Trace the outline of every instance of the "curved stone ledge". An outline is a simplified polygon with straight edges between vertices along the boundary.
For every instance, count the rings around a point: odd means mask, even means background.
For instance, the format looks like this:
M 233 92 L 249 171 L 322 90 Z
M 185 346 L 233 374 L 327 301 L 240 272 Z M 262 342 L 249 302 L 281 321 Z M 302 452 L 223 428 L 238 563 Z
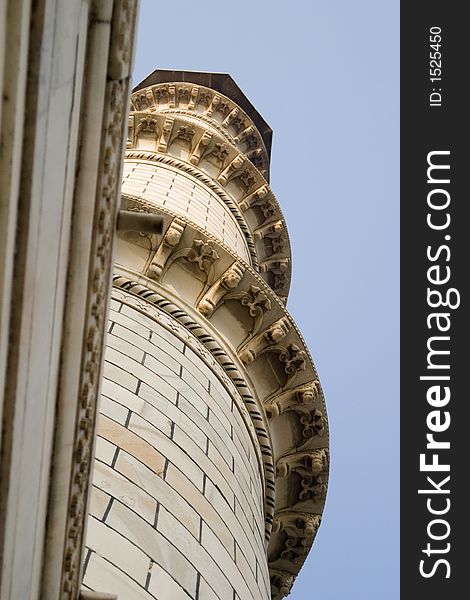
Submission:
M 269 176 L 269 158 L 262 138 L 253 121 L 236 103 L 226 96 L 208 87 L 181 82 L 163 83 L 136 90 L 131 97 L 131 109 L 137 112 L 162 112 L 168 115 L 188 115 L 193 119 L 203 121 L 206 130 L 208 126 L 218 132 L 234 145 L 255 165 L 267 180 Z
M 244 234 L 255 265 L 259 264 L 259 269 L 264 279 L 276 293 L 280 297 L 285 301 L 289 291 L 291 276 L 291 254 L 289 238 L 284 218 L 278 202 L 266 181 L 253 166 L 248 170 L 244 169 L 245 159 L 233 147 L 222 162 L 216 164 L 204 154 L 196 166 L 191 163 L 191 146 L 184 145 L 181 152 L 175 152 L 171 155 L 174 138 L 170 139 L 169 146 L 164 149 L 156 143 L 158 132 L 154 132 L 155 138 L 154 146 L 159 148 L 158 152 L 153 150 L 139 148 L 139 141 L 132 136 L 130 142 L 136 146 L 126 151 L 126 161 L 145 161 L 167 165 L 189 174 L 212 190 L 231 211 Z M 212 142 L 213 145 L 208 147 L 209 151 L 217 146 L 219 142 Z M 156 121 L 163 118 L 161 114 L 154 117 Z M 247 185 L 243 183 L 245 173 L 249 173 L 246 177 Z M 201 138 L 205 132 L 201 127 Z M 159 130 L 156 123 L 154 129 Z
M 264 460 L 269 455 L 272 463 L 265 463 L 266 484 L 266 532 L 274 598 L 283 597 L 300 569 L 313 542 L 324 505 L 328 479 L 328 428 L 323 396 L 317 373 L 305 344 L 294 322 L 277 296 L 256 271 L 215 238 L 179 217 L 167 222 L 159 246 L 152 250 L 134 246 L 134 252 L 127 251 L 122 255 L 134 257 L 115 281 L 116 285 L 161 308 L 198 336 L 217 359 L 223 354 L 222 364 L 228 366 L 227 373 L 235 383 L 242 381 L 250 395 L 246 402 L 260 440 Z M 269 434 L 265 429 L 269 419 Z

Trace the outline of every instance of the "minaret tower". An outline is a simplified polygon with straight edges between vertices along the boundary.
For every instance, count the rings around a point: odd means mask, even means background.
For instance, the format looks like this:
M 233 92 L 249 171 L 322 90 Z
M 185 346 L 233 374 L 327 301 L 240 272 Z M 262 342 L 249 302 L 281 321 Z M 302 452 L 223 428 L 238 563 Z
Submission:
M 117 595 L 120 600 L 279 600 L 288 594 L 315 538 L 324 504 L 328 477 L 328 433 L 324 401 L 318 377 L 303 339 L 285 306 L 290 283 L 291 261 L 288 233 L 280 207 L 269 185 L 269 163 L 272 132 L 229 75 L 157 70 L 136 87 L 132 95 L 122 189 L 122 209 L 164 217 L 163 235 L 121 230 L 117 245 L 111 305 L 85 561 L 84 588 Z

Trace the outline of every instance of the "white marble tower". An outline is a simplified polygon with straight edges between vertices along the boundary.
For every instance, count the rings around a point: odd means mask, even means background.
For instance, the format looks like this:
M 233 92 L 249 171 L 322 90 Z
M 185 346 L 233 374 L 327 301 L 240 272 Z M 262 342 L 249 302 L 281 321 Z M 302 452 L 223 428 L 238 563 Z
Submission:
M 133 91 L 123 178 L 122 209 L 164 216 L 163 236 L 129 231 L 120 233 L 117 246 L 93 480 L 85 562 L 84 588 L 118 595 L 121 600 L 278 600 L 288 594 L 316 535 L 324 505 L 328 474 L 328 432 L 323 396 L 316 372 L 298 329 L 285 307 L 290 282 L 291 256 L 285 221 L 268 183 L 271 130 L 228 75 L 190 72 L 155 71 Z

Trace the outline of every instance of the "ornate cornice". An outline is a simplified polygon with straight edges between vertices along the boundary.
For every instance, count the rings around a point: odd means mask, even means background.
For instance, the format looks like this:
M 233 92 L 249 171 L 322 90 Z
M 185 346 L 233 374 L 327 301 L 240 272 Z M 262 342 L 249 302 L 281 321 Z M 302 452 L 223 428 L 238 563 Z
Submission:
M 268 178 L 269 160 L 263 140 L 257 128 L 250 118 L 238 105 L 225 95 L 206 87 L 182 82 L 157 84 L 134 92 L 131 97 L 131 109 L 137 112 L 161 112 L 165 114 L 186 115 L 203 122 L 205 127 L 212 128 L 237 147 L 239 151 L 246 155 L 265 177 Z
M 227 143 L 211 139 L 205 146 L 196 165 L 192 158 L 198 154 L 200 143 L 207 131 L 201 127 L 199 131 L 199 141 L 179 149 L 185 152 L 185 156 L 174 157 L 170 155 L 175 137 L 170 133 L 165 146 L 157 142 L 157 135 L 163 136 L 165 124 L 162 114 L 156 114 L 151 118 L 156 122 L 152 127 L 155 131 L 148 132 L 155 140 L 155 151 L 133 147 L 139 144 L 135 134 L 131 132 L 125 158 L 130 161 L 157 163 L 177 169 L 190 175 L 205 185 L 219 197 L 232 213 L 245 238 L 255 268 L 259 267 L 262 276 L 279 297 L 285 301 L 289 291 L 291 275 L 291 255 L 289 238 L 286 225 L 278 202 L 266 181 L 254 167 L 245 168 L 246 159 Z M 212 158 L 215 152 L 219 153 L 226 151 L 222 159 Z M 175 128 L 174 119 L 170 127 Z

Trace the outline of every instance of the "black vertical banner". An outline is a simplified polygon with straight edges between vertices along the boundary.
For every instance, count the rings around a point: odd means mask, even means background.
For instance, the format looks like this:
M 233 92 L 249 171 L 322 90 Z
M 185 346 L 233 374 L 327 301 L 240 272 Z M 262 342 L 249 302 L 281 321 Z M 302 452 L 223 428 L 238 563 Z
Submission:
M 468 382 L 470 378 L 469 294 L 470 260 L 470 199 L 469 104 L 467 94 L 470 88 L 469 49 L 470 38 L 468 20 L 464 15 L 464 2 L 402 2 L 401 9 L 401 421 L 401 600 L 468 598 L 470 511 L 470 430 Z

